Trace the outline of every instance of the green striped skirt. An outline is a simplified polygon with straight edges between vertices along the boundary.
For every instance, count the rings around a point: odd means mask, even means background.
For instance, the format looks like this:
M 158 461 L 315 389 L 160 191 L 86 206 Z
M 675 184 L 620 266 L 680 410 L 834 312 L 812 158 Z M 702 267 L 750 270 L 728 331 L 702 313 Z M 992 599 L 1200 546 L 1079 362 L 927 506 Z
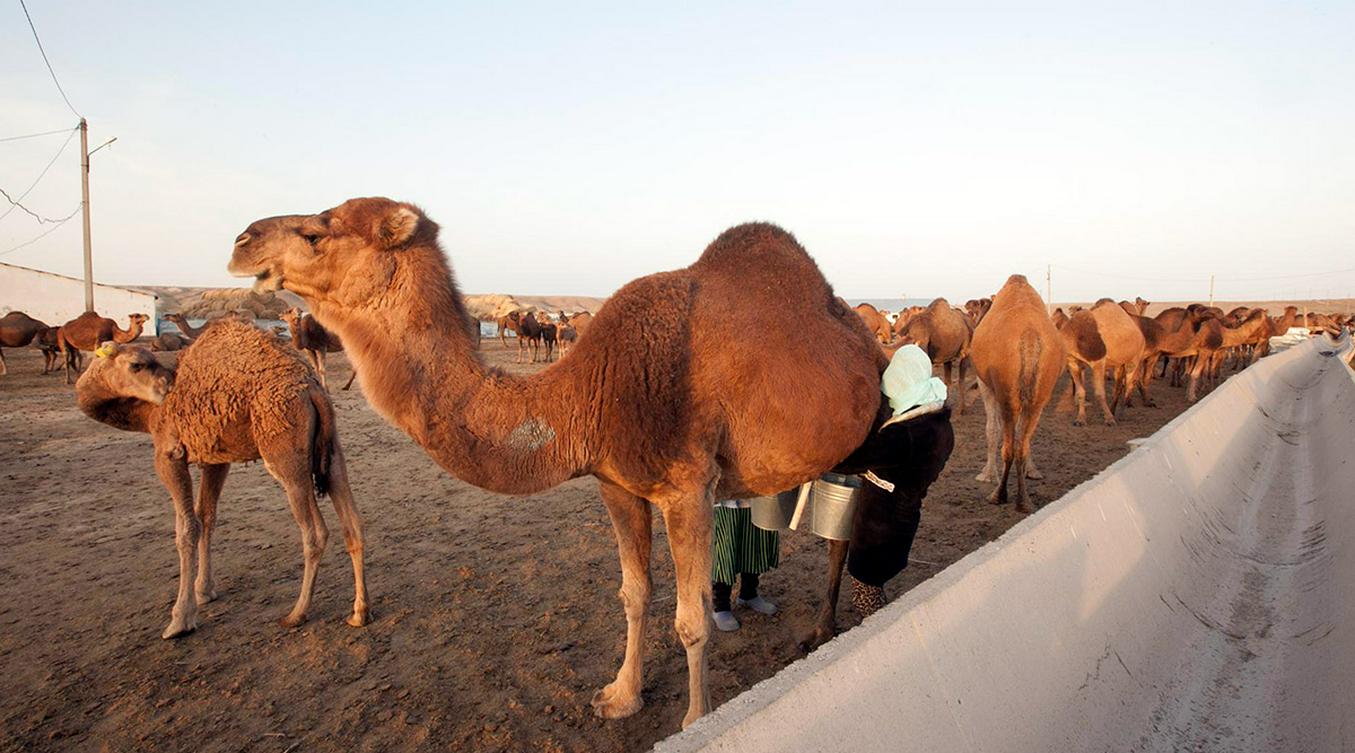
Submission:
M 751 509 L 716 506 L 714 510 L 713 551 L 712 581 L 732 585 L 739 573 L 759 574 L 779 566 L 779 532 L 760 529 L 751 523 Z

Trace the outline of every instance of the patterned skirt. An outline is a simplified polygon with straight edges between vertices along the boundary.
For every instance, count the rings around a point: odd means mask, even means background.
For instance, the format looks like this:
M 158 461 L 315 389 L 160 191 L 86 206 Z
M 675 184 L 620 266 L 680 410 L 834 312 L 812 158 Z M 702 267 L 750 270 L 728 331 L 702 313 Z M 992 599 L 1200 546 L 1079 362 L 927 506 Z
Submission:
M 779 532 L 760 529 L 751 523 L 751 509 L 720 507 L 716 506 L 714 513 L 712 581 L 732 585 L 739 573 L 759 574 L 779 566 Z

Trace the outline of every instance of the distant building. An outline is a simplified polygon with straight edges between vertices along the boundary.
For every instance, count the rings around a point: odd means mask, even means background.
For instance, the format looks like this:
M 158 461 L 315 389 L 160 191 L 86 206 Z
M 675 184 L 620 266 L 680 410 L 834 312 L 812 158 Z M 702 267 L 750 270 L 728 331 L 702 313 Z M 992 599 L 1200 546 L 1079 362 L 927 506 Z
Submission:
M 21 311 L 52 326 L 59 326 L 84 313 L 84 282 L 80 279 L 0 262 L 0 316 L 13 311 Z M 95 283 L 94 288 L 95 309 L 99 314 L 112 319 L 125 329 L 130 313 L 142 313 L 149 317 L 142 336 L 158 335 L 158 319 L 156 315 L 156 295 L 137 289 Z

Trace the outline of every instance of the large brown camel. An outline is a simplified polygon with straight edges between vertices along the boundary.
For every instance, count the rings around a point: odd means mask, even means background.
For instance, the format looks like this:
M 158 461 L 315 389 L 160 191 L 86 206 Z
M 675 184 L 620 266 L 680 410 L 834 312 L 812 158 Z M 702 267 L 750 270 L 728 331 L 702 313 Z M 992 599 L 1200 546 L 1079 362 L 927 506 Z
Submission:
M 236 321 L 214 326 L 180 356 L 176 371 L 160 365 L 147 349 L 137 346 L 106 345 L 75 387 L 80 409 L 93 419 L 122 430 L 150 433 L 153 441 L 155 470 L 173 499 L 180 576 L 177 597 L 163 639 L 179 636 L 196 629 L 196 607 L 217 598 L 209 548 L 217 505 L 231 463 L 262 460 L 267 471 L 284 487 L 303 542 L 304 566 L 300 595 L 282 624 L 289 627 L 303 623 L 311 601 L 315 577 L 329 535 L 315 499 L 328 493 L 338 515 L 354 571 L 355 599 L 349 625 L 363 626 L 369 618 L 363 570 L 363 539 L 361 521 L 353 499 L 329 397 L 307 364 L 272 335 Z M 189 464 L 201 466 L 201 488 L 195 504 Z
M 20 311 L 11 311 L 0 318 L 0 375 L 7 374 L 7 367 L 3 353 L 4 347 L 17 348 L 27 346 L 44 331 L 48 329 L 48 325 L 27 315 Z
M 94 312 L 86 312 L 61 326 L 58 333 L 58 344 L 65 361 L 65 376 L 67 385 L 73 383 L 72 371 L 79 372 L 82 367 L 80 360 L 80 351 L 92 352 L 103 342 L 111 341 L 120 344 L 129 343 L 141 336 L 144 324 L 148 319 L 147 315 L 139 313 L 131 314 L 129 318 L 129 328 L 125 330 L 119 328 L 114 320 L 100 316 Z
M 326 369 L 326 353 L 343 351 L 343 345 L 339 338 L 327 330 L 312 316 L 307 315 L 298 308 L 292 307 L 280 314 L 280 319 L 288 326 L 293 346 L 306 355 L 319 377 L 322 385 L 327 388 Z M 341 390 L 348 391 L 356 376 L 355 370 Z
M 861 303 L 854 307 L 854 310 L 866 326 L 868 330 L 872 332 L 882 345 L 890 343 L 893 337 L 893 329 L 889 320 L 872 305 L 868 303 Z
M 314 315 L 343 338 L 372 406 L 406 432 L 448 471 L 470 484 L 505 494 L 530 494 L 582 475 L 596 476 L 618 540 L 627 631 L 625 656 L 615 680 L 592 699 L 595 712 L 608 719 L 627 716 L 641 708 L 642 661 L 650 591 L 651 503 L 663 513 L 677 577 L 676 630 L 687 652 L 689 679 L 688 725 L 710 708 L 705 671 L 711 602 L 712 505 L 716 500 L 767 495 L 797 486 L 834 466 L 864 441 L 879 407 L 884 355 L 855 312 L 841 304 L 811 258 L 788 232 L 764 223 L 740 225 L 721 234 L 691 267 L 641 278 L 617 291 L 597 313 L 590 332 L 566 358 L 528 378 L 488 368 L 466 342 L 463 303 L 437 238 L 438 226 L 412 205 L 381 198 L 355 199 L 317 215 L 279 217 L 257 221 L 238 237 L 229 268 L 233 274 L 256 277 L 255 289 L 287 289 L 303 297 Z M 728 326 L 767 317 L 796 322 L 793 328 Z
M 934 365 L 943 364 L 944 379 L 948 387 L 952 381 L 952 366 L 957 367 L 958 375 L 955 390 L 959 414 L 964 415 L 966 407 L 964 383 L 965 373 L 973 331 L 973 325 L 967 316 L 951 306 L 944 298 L 937 298 L 922 312 L 910 316 L 903 327 L 894 331 L 904 344 L 915 344 L 925 351 Z
M 1016 510 L 1024 513 L 1032 511 L 1026 481 L 1030 443 L 1065 363 L 1065 353 L 1062 339 L 1050 319 L 1044 301 L 1023 275 L 1012 275 L 995 296 L 974 333 L 971 349 L 971 360 L 979 380 L 987 417 L 987 463 L 978 480 L 999 481 L 989 500 L 999 504 L 1008 501 L 1007 482 L 1015 469 L 1017 489 Z M 999 436 L 1003 469 L 1000 479 L 996 479 Z
M 1075 310 L 1071 316 L 1064 313 L 1063 308 L 1057 308 L 1051 316 L 1051 320 L 1063 341 L 1066 357 L 1066 364 L 1070 379 L 1069 388 L 1072 392 L 1076 411 L 1073 422 L 1075 426 L 1083 426 L 1086 422 L 1086 396 L 1085 371 L 1090 368 L 1093 393 L 1102 411 L 1104 423 L 1109 426 L 1115 425 L 1115 419 L 1108 402 L 1105 389 L 1107 349 L 1096 319 L 1087 309 Z

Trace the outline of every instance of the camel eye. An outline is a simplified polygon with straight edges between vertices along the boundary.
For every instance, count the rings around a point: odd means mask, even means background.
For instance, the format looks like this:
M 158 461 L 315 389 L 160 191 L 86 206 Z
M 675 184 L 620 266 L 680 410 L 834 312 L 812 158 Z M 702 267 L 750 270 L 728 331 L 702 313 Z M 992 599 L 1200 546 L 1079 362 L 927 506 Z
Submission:
M 302 236 L 305 241 L 312 246 L 315 246 L 320 236 L 312 233 L 303 233 Z
M 146 368 L 144 364 L 137 362 L 133 362 L 129 367 L 132 372 L 139 372 Z

